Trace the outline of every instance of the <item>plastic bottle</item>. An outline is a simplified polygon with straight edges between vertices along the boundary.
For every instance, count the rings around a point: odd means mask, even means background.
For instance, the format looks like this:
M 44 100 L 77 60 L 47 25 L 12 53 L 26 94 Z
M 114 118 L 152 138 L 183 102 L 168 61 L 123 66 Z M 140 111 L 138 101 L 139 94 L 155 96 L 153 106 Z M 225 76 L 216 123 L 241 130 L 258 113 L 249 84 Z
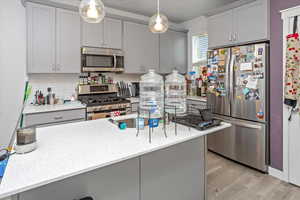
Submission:
M 164 86 L 163 77 L 160 75 L 155 73 L 155 71 L 151 69 L 148 73 L 142 76 L 140 82 L 140 101 L 139 105 L 140 111 L 140 117 L 145 118 L 158 118 L 162 117 L 163 112 L 163 108 Z
M 176 115 L 182 115 L 186 114 L 187 108 L 187 96 L 186 87 L 187 87 L 185 78 L 183 75 L 179 74 L 177 70 L 174 70 L 171 74 L 166 77 L 165 88 L 166 86 L 166 97 L 165 101 L 166 103 L 165 108 L 166 112 L 173 114 L 175 114 L 175 106 L 176 108 Z

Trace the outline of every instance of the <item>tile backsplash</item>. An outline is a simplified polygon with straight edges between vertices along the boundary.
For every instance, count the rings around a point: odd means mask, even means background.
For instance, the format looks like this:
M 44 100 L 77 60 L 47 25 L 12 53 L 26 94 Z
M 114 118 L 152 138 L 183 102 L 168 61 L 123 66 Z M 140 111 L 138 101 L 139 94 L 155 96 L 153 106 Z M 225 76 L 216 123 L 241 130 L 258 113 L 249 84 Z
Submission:
M 72 94 L 75 94 L 75 89 L 77 84 L 79 80 L 78 78 L 78 74 L 29 74 L 28 77 L 29 82 L 32 87 L 32 93 L 30 98 L 29 99 L 29 103 L 31 103 L 34 99 L 34 94 L 36 90 L 41 90 L 45 96 L 47 92 L 47 88 L 51 86 L 53 93 L 55 93 L 57 97 L 62 98 L 67 98 L 72 96 Z
M 32 93 L 30 97 L 29 98 L 28 103 L 29 103 L 33 102 L 34 98 L 34 94 L 36 90 L 41 90 L 45 95 L 47 92 L 47 87 L 51 87 L 53 92 L 55 93 L 57 97 L 66 99 L 67 98 L 71 97 L 75 93 L 75 89 L 79 80 L 79 74 L 29 74 L 28 77 L 29 82 L 32 87 Z M 120 81 L 131 82 L 135 82 L 139 81 L 140 77 L 140 75 L 134 74 L 119 74 L 107 73 L 108 76 L 113 77 L 114 82 Z

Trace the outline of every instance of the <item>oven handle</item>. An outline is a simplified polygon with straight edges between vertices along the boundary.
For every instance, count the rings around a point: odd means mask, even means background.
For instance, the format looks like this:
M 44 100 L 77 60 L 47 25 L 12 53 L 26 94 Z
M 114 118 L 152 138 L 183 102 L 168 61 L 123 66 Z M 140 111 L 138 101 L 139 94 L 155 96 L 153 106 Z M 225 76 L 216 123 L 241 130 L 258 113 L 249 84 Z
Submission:
M 114 56 L 114 68 L 116 68 L 117 60 L 116 54 L 112 55 Z

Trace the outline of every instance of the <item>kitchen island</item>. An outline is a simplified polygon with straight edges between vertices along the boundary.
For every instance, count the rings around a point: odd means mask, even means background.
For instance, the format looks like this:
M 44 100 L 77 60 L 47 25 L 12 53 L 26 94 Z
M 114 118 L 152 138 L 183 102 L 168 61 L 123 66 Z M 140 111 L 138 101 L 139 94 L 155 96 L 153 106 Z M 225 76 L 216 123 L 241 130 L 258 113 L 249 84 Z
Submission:
M 224 123 L 217 127 L 201 131 L 178 125 L 178 135 L 174 136 L 174 124 L 168 125 L 167 130 L 168 137 L 166 139 L 161 127 L 155 129 L 150 144 L 148 138 L 148 127 L 141 131 L 138 137 L 136 137 L 136 129 L 121 130 L 106 119 L 92 121 L 80 122 L 37 129 L 38 149 L 28 154 L 11 156 L 0 187 L 0 199 L 10 197 L 22 200 L 66 200 L 79 199 L 86 196 L 92 196 L 96 200 L 106 199 L 113 200 L 154 200 L 166 199 L 179 200 L 205 200 L 205 173 L 206 135 L 230 127 L 230 124 Z M 136 115 L 129 115 L 124 118 L 132 118 Z

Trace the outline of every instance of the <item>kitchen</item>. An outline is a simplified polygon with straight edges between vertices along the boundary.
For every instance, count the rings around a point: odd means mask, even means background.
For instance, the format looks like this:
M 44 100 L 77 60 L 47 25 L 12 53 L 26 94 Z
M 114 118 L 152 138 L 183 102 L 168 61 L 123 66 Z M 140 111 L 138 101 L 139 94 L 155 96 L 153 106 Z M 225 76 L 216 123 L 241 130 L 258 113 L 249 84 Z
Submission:
M 272 176 L 258 172 L 261 178 L 274 176 L 280 179 L 297 185 L 297 172 L 290 177 L 286 176 L 289 170 L 286 166 L 285 138 L 281 138 L 286 129 L 280 132 L 280 124 L 284 119 L 273 118 L 278 109 L 273 103 L 279 101 L 282 106 L 282 92 L 274 89 L 275 85 L 282 87 L 283 73 L 267 67 L 274 62 L 272 45 L 277 44 L 277 49 L 282 48 L 278 37 L 274 40 L 274 34 L 283 30 L 279 27 L 273 31 L 273 25 L 282 23 L 278 11 L 299 5 L 293 2 L 282 5 L 273 1 L 234 1 L 207 6 L 202 13 L 198 10 L 186 21 L 178 17 L 189 12 L 185 10 L 177 14 L 170 11 L 183 6 L 160 1 L 162 13 L 177 23 L 169 21 L 167 33 L 153 34 L 148 26 L 150 18 L 157 8 L 157 2 L 153 1 L 151 5 L 146 4 L 138 8 L 124 3 L 103 1 L 106 14 L 100 23 L 87 23 L 78 11 L 79 1 L 52 1 L 31 0 L 22 2 L 6 3 L 11 12 L 3 10 L 3 19 L 9 17 L 14 20 L 1 21 L 6 28 L 2 38 L 14 38 L 12 44 L 1 40 L 2 66 L 14 64 L 19 68 L 3 67 L 1 73 L 7 75 L 2 78 L 3 91 L 10 91 L 1 95 L 1 118 L 8 123 L 2 129 L 11 134 L 1 134 L 1 146 L 6 147 L 15 140 L 11 137 L 21 110 L 22 101 L 3 101 L 9 97 L 16 99 L 23 99 L 24 85 L 28 82 L 27 92 L 23 115 L 20 120 L 23 127 L 37 126 L 38 146 L 32 153 L 11 156 L 11 162 L 20 163 L 13 157 L 34 159 L 33 154 L 42 150 L 41 144 L 46 140 L 55 142 L 55 138 L 45 136 L 52 132 L 63 131 L 57 127 L 79 129 L 81 123 L 93 124 L 97 122 L 107 128 L 107 117 L 130 116 L 140 110 L 139 103 L 140 79 L 151 69 L 166 78 L 175 69 L 184 76 L 187 86 L 187 109 L 191 106 L 204 107 L 213 107 L 215 116 L 229 126 L 215 134 L 203 131 L 192 136 L 184 135 L 180 124 L 178 128 L 178 136 L 173 139 L 173 131 L 167 131 L 169 140 L 163 141 L 163 145 L 155 149 L 157 135 L 153 134 L 153 145 L 144 151 L 127 152 L 130 158 L 134 155 L 142 160 L 147 156 L 145 152 L 155 152 L 160 148 L 173 146 L 198 136 L 201 143 L 199 150 L 205 148 L 202 139 L 207 137 L 207 146 L 210 151 L 207 157 L 209 166 L 210 158 L 221 155 L 218 159 L 226 158 L 238 162 L 238 166 L 249 166 Z M 211 195 L 222 195 L 226 190 L 212 184 L 210 177 L 216 175 L 213 169 L 207 179 L 208 199 L 212 199 Z M 209 48 L 213 57 L 204 59 L 203 53 L 195 56 L 194 43 L 206 41 L 207 35 L 209 39 L 196 50 L 206 53 Z M 8 164 L 7 179 L 3 178 L 1 188 L 14 182 L 8 178 L 12 168 Z M 58 193 L 57 198 L 81 198 L 80 194 L 68 194 Z M 47 189 L 39 191 L 40 185 L 35 187 L 38 194 L 28 194 L 32 199 L 47 193 Z M 221 83 L 221 77 L 213 74 L 217 70 L 221 70 L 225 65 L 225 81 Z M 252 69 L 247 63 L 256 63 L 253 68 L 255 80 L 251 79 L 244 80 Z M 33 191 L 32 184 L 19 181 L 19 192 L 28 186 Z M 246 102 L 253 102 L 247 111 L 238 107 Z M 12 52 L 2 49 L 10 46 L 20 58 L 14 59 Z M 18 84 L 7 84 L 11 78 L 10 74 L 14 74 Z M 239 63 L 240 72 L 233 71 L 232 63 Z M 148 147 L 148 138 L 141 133 L 138 141 L 143 137 L 147 142 L 142 144 Z M 269 15 L 274 12 L 277 20 Z M 233 87 L 241 88 L 233 93 Z M 229 55 L 224 59 L 220 59 L 224 54 Z M 127 135 L 131 137 L 136 134 L 131 132 Z M 65 181 L 72 181 L 63 175 Z M 80 191 L 84 194 L 82 182 Z M 298 165 L 295 161 L 291 169 Z M 215 50 L 222 54 L 216 56 Z M 126 142 L 120 144 L 127 148 Z M 247 115 L 251 116 L 249 120 L 245 119 Z M 163 119 L 159 126 L 164 126 Z M 252 128 L 260 131 L 251 132 Z M 28 178 L 35 173 L 28 173 Z M 17 12 L 19 17 L 13 19 Z M 246 77 L 241 80 L 236 80 L 240 77 Z M 200 194 L 188 192 L 196 196 Z M 149 131 L 146 127 L 142 132 Z M 118 134 L 118 129 L 112 128 Z M 100 148 L 96 151 L 106 151 Z M 297 190 L 288 188 L 296 193 Z M 215 55 L 219 63 L 215 62 Z M 103 69 L 94 69 L 100 66 Z M 84 181 L 88 188 L 89 183 Z M 240 129 L 241 123 L 244 128 Z

